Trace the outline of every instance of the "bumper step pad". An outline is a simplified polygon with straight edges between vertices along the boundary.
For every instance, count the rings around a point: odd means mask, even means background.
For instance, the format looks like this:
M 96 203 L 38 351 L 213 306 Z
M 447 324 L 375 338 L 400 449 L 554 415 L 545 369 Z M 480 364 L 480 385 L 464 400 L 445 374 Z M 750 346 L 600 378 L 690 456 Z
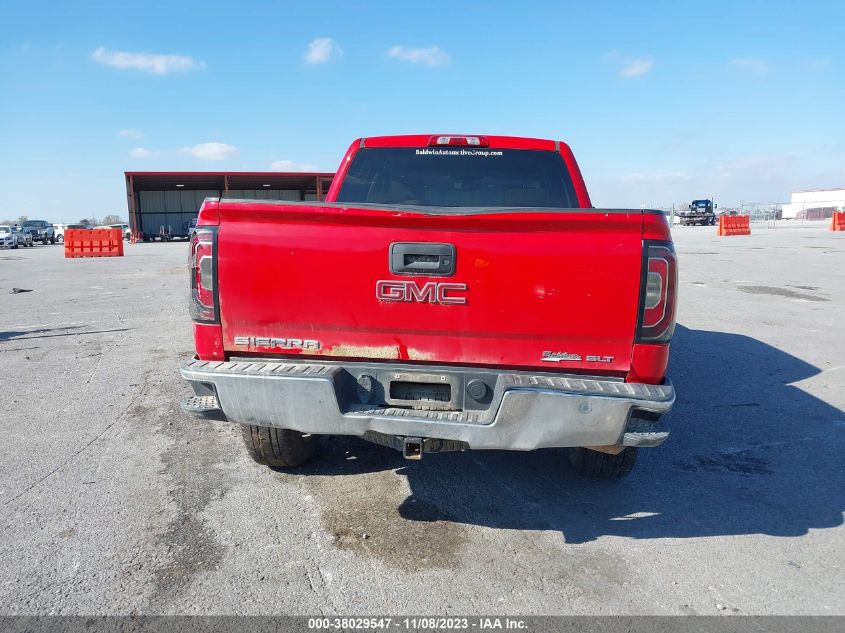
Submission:
M 628 421 L 621 443 L 625 446 L 649 448 L 661 445 L 669 437 L 669 431 L 665 424 L 662 420 L 656 421 L 652 421 L 633 418 Z
M 181 402 L 181 407 L 184 412 L 196 417 L 209 420 L 227 421 L 225 415 L 220 407 L 216 397 L 212 395 L 206 396 L 198 396 L 194 395 Z

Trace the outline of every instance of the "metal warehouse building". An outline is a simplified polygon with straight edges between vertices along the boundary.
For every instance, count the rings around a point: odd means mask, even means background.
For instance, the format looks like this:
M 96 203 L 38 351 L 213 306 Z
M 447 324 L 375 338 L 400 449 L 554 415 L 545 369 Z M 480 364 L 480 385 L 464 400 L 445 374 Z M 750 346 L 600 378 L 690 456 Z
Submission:
M 160 239 L 168 240 L 174 237 L 186 237 L 204 199 L 208 197 L 221 197 L 294 201 L 323 200 L 335 174 L 329 173 L 230 172 L 125 172 L 129 222 L 133 235 L 140 240 Z

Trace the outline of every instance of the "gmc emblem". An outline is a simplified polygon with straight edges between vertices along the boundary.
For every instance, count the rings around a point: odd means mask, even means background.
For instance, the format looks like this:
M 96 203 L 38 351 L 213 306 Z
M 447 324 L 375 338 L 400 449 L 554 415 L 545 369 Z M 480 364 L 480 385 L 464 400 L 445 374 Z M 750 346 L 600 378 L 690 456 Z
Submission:
M 467 297 L 455 295 L 467 292 L 467 285 L 463 283 L 428 282 L 421 286 L 414 281 L 402 281 L 380 280 L 376 284 L 376 295 L 379 300 L 395 302 L 411 302 L 452 305 L 463 305 L 467 303 Z

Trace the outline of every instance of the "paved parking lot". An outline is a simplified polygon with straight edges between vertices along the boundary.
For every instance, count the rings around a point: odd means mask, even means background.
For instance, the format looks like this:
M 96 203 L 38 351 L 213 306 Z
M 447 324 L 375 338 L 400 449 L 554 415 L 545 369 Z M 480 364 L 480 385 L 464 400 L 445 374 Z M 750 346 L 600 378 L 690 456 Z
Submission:
M 845 614 L 845 459 L 845 236 L 816 228 L 758 230 L 750 237 L 716 238 L 712 227 L 677 227 L 675 233 L 681 262 L 681 306 L 670 371 L 680 397 L 671 417 L 673 435 L 663 448 L 643 452 L 635 473 L 620 482 L 596 482 L 575 476 L 557 449 L 526 454 L 481 452 L 427 456 L 422 462 L 404 462 L 398 453 L 352 438 L 328 438 L 317 460 L 295 473 L 275 473 L 249 462 L 234 426 L 195 421 L 180 414 L 178 401 L 189 393 L 176 368 L 193 351 L 186 293 L 185 243 L 128 245 L 124 258 L 65 261 L 59 246 L 0 252 L 0 613 L 26 613 L 446 613 L 599 614 Z

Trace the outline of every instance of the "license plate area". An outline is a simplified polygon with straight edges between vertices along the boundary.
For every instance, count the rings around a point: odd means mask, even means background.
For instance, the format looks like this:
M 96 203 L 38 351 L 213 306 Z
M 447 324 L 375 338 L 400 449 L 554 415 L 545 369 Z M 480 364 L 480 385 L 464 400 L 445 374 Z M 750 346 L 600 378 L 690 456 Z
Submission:
M 458 398 L 461 393 L 455 377 L 446 374 L 414 373 L 395 372 L 390 375 L 385 395 L 386 403 L 390 405 L 425 410 L 460 410 Z

